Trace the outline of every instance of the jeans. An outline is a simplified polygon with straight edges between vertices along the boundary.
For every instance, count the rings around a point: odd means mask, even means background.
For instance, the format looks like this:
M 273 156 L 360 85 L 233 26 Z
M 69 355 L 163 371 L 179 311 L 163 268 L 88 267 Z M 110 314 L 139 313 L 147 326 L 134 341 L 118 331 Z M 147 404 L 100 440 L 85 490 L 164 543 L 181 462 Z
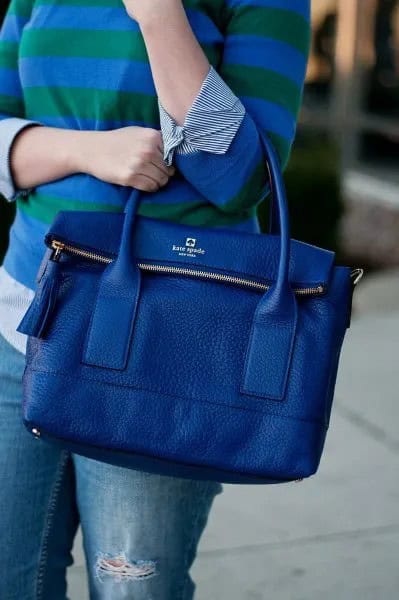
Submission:
M 195 584 L 188 573 L 195 558 L 199 540 L 206 525 L 213 498 L 224 489 L 221 483 L 189 480 L 146 473 L 113 466 L 69 453 L 32 436 L 23 426 L 21 407 L 21 381 L 25 357 L 0 337 L 0 539 L 2 543 L 0 566 L 0 600 L 66 600 L 66 568 L 72 564 L 71 550 L 78 525 L 81 523 L 91 600 L 188 600 L 194 598 Z

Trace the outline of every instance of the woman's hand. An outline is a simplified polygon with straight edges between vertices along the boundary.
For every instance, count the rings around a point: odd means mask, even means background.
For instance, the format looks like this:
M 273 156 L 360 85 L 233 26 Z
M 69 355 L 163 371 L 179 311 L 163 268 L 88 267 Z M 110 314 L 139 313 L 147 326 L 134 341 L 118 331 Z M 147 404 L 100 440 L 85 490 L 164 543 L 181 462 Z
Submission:
M 163 160 L 163 144 L 161 132 L 155 129 L 133 126 L 113 130 L 101 131 L 73 130 L 35 125 L 24 128 L 18 135 L 12 145 L 10 156 L 10 166 L 15 184 L 20 189 L 26 189 L 47 183 L 78 173 L 87 173 L 108 183 L 132 187 L 145 191 L 152 192 L 167 184 L 170 178 L 175 172 L 174 167 L 168 167 Z
M 175 168 L 167 166 L 163 159 L 163 145 L 161 131 L 154 129 L 135 126 L 130 126 L 113 130 L 96 132 L 84 132 L 85 137 L 81 141 L 80 151 L 76 157 L 76 170 L 90 174 L 106 182 L 126 186 L 134 187 L 142 191 L 153 192 L 166 185 L 175 172 Z
M 122 0 L 130 17 L 137 21 L 139 24 L 153 19 L 160 20 L 171 9 L 182 5 L 182 0 Z

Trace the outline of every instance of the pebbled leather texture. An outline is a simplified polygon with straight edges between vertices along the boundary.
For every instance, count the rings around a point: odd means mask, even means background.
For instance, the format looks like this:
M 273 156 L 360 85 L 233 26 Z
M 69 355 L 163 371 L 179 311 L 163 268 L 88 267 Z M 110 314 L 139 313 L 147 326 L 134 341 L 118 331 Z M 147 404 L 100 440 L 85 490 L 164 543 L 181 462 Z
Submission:
M 108 266 L 65 255 L 58 264 L 56 303 L 51 304 L 51 313 L 33 308 L 35 315 L 46 314 L 46 328 L 34 327 L 39 336 L 29 338 L 24 383 L 23 417 L 27 427 L 41 430 L 43 438 L 60 443 L 76 452 L 115 464 L 178 476 L 241 483 L 276 483 L 312 476 L 318 469 L 329 424 L 340 352 L 351 311 L 352 287 L 349 268 L 335 266 L 333 253 L 290 239 L 287 206 L 279 165 L 269 141 L 264 137 L 277 216 L 275 226 L 280 235 L 261 235 L 193 227 L 135 216 L 139 194 L 135 189 L 123 215 L 95 213 L 59 213 L 46 238 L 48 246 L 55 239 L 108 255 L 115 260 Z M 139 270 L 138 263 L 189 268 L 251 279 L 271 285 L 267 291 L 201 278 Z M 293 287 L 313 287 L 322 284 L 327 288 L 322 296 L 300 296 L 293 294 Z M 40 302 L 40 287 L 52 271 L 46 268 L 33 303 Z

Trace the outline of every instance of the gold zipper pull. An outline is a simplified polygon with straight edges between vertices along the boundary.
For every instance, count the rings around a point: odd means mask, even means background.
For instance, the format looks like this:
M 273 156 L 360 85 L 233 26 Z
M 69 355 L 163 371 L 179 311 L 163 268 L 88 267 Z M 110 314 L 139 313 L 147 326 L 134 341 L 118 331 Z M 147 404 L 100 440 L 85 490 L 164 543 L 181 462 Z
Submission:
M 58 262 L 63 251 L 65 247 L 65 244 L 61 242 L 57 241 L 54 240 L 51 244 L 51 248 L 52 247 L 54 251 L 52 255 L 51 260 Z

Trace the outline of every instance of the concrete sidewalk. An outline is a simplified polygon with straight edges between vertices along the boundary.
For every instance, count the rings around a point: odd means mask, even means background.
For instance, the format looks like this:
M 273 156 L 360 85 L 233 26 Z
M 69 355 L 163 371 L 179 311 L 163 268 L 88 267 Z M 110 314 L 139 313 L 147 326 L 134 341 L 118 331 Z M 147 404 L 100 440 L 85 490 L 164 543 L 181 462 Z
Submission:
M 197 584 L 196 600 L 329 600 L 395 600 L 399 595 L 399 380 L 398 370 L 399 330 L 399 272 L 392 271 L 367 278 L 357 289 L 352 326 L 345 341 L 330 428 L 318 475 L 303 482 L 273 486 L 241 486 L 225 485 L 224 493 L 217 497 L 191 574 Z M 84 566 L 78 539 L 76 550 L 76 565 L 70 569 L 70 600 L 86 600 Z

